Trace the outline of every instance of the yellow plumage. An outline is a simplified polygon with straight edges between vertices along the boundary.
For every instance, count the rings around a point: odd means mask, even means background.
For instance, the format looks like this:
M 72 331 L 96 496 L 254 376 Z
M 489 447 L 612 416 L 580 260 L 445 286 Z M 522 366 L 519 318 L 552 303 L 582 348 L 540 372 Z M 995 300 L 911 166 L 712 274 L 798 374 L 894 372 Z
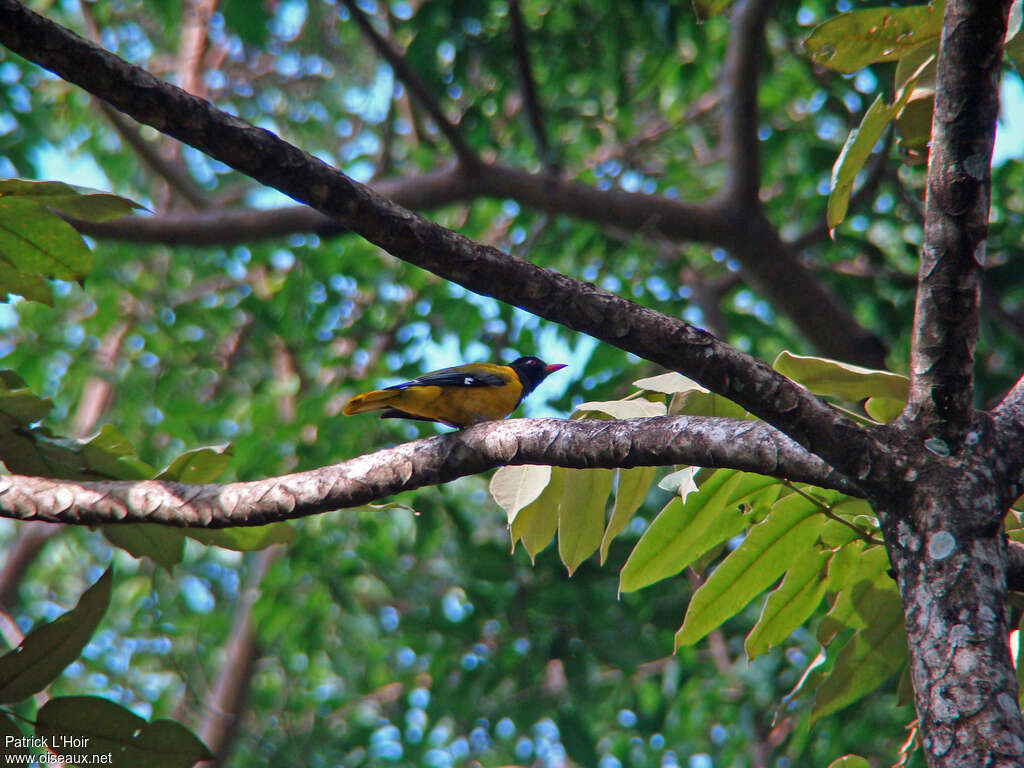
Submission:
M 439 422 L 459 428 L 485 421 L 503 419 L 515 410 L 521 400 L 551 373 L 565 366 L 560 364 L 548 365 L 535 357 L 522 357 L 507 366 L 488 363 L 475 363 L 439 370 L 398 385 L 357 395 L 347 402 L 342 412 L 346 415 L 379 410 L 383 411 L 381 418 L 407 418 Z

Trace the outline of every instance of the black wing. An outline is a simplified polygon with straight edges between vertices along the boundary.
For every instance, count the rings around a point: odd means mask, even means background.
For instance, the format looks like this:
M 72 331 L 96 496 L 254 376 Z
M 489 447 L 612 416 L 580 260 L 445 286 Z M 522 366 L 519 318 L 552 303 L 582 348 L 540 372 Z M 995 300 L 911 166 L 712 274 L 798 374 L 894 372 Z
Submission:
M 432 372 L 403 383 L 390 386 L 385 389 L 404 389 L 415 386 L 443 386 L 466 387 L 501 386 L 507 383 L 506 379 L 498 375 L 484 371 L 468 371 L 461 367 L 455 367 Z

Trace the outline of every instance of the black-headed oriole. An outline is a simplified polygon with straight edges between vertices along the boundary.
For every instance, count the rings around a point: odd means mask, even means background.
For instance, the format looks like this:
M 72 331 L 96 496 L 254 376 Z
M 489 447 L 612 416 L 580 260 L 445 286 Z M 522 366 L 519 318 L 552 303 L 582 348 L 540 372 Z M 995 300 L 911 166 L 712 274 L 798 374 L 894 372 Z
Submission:
M 459 429 L 480 422 L 505 418 L 551 373 L 562 368 L 565 364 L 546 364 L 535 356 L 519 357 L 508 365 L 473 363 L 448 368 L 425 374 L 410 381 L 356 395 L 347 402 L 342 412 L 347 415 L 382 409 L 381 418 L 403 418 L 439 422 Z

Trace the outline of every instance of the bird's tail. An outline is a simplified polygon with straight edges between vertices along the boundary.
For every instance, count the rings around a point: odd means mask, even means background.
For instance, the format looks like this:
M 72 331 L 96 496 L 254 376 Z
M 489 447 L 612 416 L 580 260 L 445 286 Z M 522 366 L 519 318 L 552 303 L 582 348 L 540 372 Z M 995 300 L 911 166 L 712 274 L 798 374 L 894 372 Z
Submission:
M 353 397 L 346 403 L 342 410 L 343 414 L 347 415 L 390 408 L 390 401 L 400 394 L 395 390 L 373 390 Z

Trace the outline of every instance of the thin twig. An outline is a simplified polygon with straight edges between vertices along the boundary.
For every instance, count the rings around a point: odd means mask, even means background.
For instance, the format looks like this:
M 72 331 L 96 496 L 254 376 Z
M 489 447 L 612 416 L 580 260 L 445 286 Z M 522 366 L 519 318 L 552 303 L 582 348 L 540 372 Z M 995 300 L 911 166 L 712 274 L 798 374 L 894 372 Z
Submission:
M 476 153 L 469 147 L 455 123 L 446 116 L 429 88 L 411 68 L 391 41 L 384 38 L 376 29 L 354 0 L 342 0 L 353 19 L 380 55 L 391 67 L 395 75 L 415 97 L 423 108 L 428 112 L 440 131 L 445 135 L 461 164 L 469 168 L 479 165 L 480 161 Z
M 559 171 L 558 161 L 547 140 L 543 109 L 539 101 L 531 66 L 525 26 L 522 16 L 519 0 L 509 0 L 509 16 L 512 35 L 513 49 L 527 123 L 537 148 L 538 155 L 550 173 L 555 174 Z
M 833 507 L 826 502 L 807 492 L 787 480 L 781 480 L 782 484 L 794 492 L 815 504 L 822 512 L 826 517 L 846 526 L 858 534 L 865 542 L 877 545 L 884 545 L 884 541 L 876 538 L 859 528 L 849 521 L 833 512 Z

